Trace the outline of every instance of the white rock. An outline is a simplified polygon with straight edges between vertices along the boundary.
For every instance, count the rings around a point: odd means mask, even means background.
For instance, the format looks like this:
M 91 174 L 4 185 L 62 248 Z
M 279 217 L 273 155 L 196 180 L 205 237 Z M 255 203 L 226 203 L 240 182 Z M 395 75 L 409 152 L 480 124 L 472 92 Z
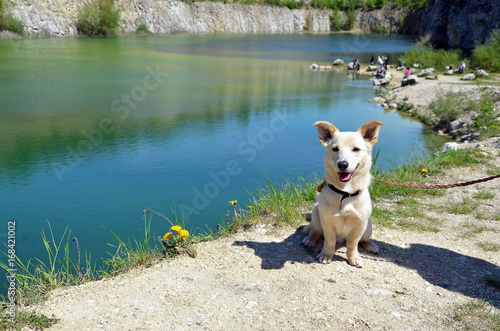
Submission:
M 468 74 L 467 74 L 462 77 L 462 80 L 473 80 L 477 77 L 472 73 Z
M 487 77 L 489 77 L 489 74 L 484 70 L 480 69 L 476 72 L 478 76 Z
M 454 142 L 447 142 L 439 149 L 438 153 L 442 153 L 447 151 L 450 150 L 454 151 L 458 150 L 460 145 L 458 143 Z

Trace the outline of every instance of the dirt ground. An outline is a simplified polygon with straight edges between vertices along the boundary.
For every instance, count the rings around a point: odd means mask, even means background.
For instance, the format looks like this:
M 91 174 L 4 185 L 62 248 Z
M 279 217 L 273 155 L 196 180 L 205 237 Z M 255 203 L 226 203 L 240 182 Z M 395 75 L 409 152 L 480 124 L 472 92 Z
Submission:
M 402 228 L 392 229 L 375 226 L 373 238 L 381 250 L 380 255 L 362 254 L 365 266 L 360 269 L 347 265 L 345 247 L 338 251 L 332 263 L 323 265 L 314 260 L 316 250 L 307 249 L 300 244 L 304 236 L 297 228 L 262 225 L 251 230 L 213 241 L 196 245 L 197 257 L 181 256 L 173 260 L 163 261 L 148 268 L 138 269 L 111 279 L 98 281 L 67 289 L 59 289 L 53 292 L 50 300 L 35 307 L 37 311 L 61 320 L 50 329 L 59 330 L 324 330 L 464 330 L 464 324 L 454 318 L 454 310 L 474 299 L 483 299 L 498 309 L 500 305 L 500 290 L 487 284 L 486 278 L 500 279 L 500 251 L 486 251 L 478 243 L 500 244 L 500 222 L 493 217 L 476 218 L 477 211 L 487 215 L 500 215 L 500 179 L 471 186 L 449 189 L 443 197 L 427 196 L 418 199 L 424 215 L 438 223 L 439 233 L 414 231 Z M 465 169 L 450 169 L 436 181 L 443 183 L 454 183 L 488 176 L 487 169 L 500 169 L 499 136 L 477 146 L 490 155 L 483 164 Z M 476 213 L 458 215 L 450 212 L 447 206 L 461 204 L 466 197 L 478 202 Z M 397 201 L 385 199 L 374 203 L 387 208 L 397 205 Z M 413 89 L 420 97 L 429 95 L 422 84 Z M 490 199 L 476 199 L 478 192 L 489 192 Z

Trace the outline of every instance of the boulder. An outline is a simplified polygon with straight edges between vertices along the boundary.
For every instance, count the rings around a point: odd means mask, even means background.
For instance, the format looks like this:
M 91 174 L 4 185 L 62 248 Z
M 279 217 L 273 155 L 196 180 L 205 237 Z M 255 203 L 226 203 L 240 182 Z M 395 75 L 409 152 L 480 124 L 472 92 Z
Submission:
M 354 63 L 353 62 L 350 62 L 347 64 L 348 70 L 354 70 Z
M 472 73 L 464 75 L 461 79 L 464 80 L 473 80 L 477 77 Z
M 485 70 L 481 69 L 480 69 L 479 70 L 478 69 L 476 73 L 478 76 L 485 77 L 489 77 L 489 75 Z
M 457 119 L 448 123 L 447 128 L 447 132 L 451 132 L 456 130 L 465 126 L 465 124 L 464 122 Z
M 384 98 L 380 97 L 375 97 L 369 101 L 372 101 L 370 102 L 381 104 L 384 102 Z
M 376 70 L 377 66 L 373 65 L 369 65 L 366 70 L 367 72 L 374 71 Z
M 459 144 L 455 142 L 446 142 L 438 151 L 438 153 L 443 153 L 449 150 L 454 151 L 458 150 L 460 145 L 461 144 Z
M 434 74 L 430 75 L 429 75 L 425 77 L 425 79 L 430 80 L 435 80 L 437 79 L 437 75 L 432 75 Z
M 453 73 L 454 73 L 452 69 L 449 69 L 445 71 L 444 74 L 445 75 L 453 75 Z
M 340 59 L 337 59 L 333 61 L 333 65 L 340 65 L 344 64 L 344 60 Z
M 392 76 L 390 72 L 387 72 L 385 76 L 386 77 L 380 78 L 374 78 L 373 80 L 373 84 L 377 86 L 384 85 L 388 84 L 392 78 Z
M 433 74 L 434 68 L 429 68 L 425 69 L 422 69 L 418 75 L 418 77 L 426 76 L 431 75 Z
M 402 79 L 401 86 L 413 85 L 419 82 L 417 76 L 413 75 L 411 75 L 407 77 Z

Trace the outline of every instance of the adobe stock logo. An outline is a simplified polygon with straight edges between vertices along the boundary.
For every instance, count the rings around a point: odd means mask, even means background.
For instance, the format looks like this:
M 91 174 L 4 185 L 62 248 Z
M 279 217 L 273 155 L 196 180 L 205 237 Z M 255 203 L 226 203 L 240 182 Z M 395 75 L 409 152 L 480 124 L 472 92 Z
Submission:
M 74 146 L 66 146 L 67 153 L 63 162 L 52 162 L 52 168 L 60 183 L 63 181 L 63 177 L 66 173 L 70 173 L 83 162 L 85 158 L 91 154 L 102 142 L 105 135 L 110 135 L 115 129 L 116 118 L 104 117 L 98 123 L 97 128 L 81 131 L 82 139 Z M 154 69 L 149 66 L 145 68 L 148 73 L 143 78 L 141 83 L 133 87 L 128 94 L 121 94 L 120 98 L 116 98 L 111 104 L 110 109 L 111 113 L 119 115 L 117 119 L 123 120 L 129 117 L 131 110 L 136 109 L 147 97 L 149 92 L 154 90 L 160 86 L 160 85 L 169 74 L 161 71 L 159 65 Z
M 192 188 L 193 197 L 190 204 L 183 203 L 178 206 L 180 214 L 182 215 L 186 223 L 189 224 L 189 218 L 193 215 L 199 215 L 204 209 L 208 207 L 211 201 L 219 196 L 223 189 L 227 188 L 231 182 L 232 178 L 240 174 L 243 170 L 243 166 L 238 160 L 232 159 L 227 162 L 225 167 L 215 172 L 211 170 L 208 174 L 210 180 L 203 185 Z M 270 119 L 267 126 L 260 129 L 256 135 L 250 136 L 245 140 L 239 143 L 237 149 L 238 155 L 242 156 L 246 156 L 245 161 L 250 163 L 257 157 L 259 152 L 265 149 L 267 145 L 273 141 L 277 133 L 284 131 L 296 115 L 288 113 L 286 109 L 280 111 L 276 110 Z

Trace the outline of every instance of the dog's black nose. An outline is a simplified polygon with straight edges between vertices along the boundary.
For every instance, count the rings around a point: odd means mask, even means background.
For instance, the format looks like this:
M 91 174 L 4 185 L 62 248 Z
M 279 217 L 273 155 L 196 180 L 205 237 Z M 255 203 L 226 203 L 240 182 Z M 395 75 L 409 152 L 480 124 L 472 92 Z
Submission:
M 338 167 L 340 171 L 344 171 L 347 170 L 347 169 L 349 165 L 347 161 L 341 161 L 339 162 L 338 163 Z

